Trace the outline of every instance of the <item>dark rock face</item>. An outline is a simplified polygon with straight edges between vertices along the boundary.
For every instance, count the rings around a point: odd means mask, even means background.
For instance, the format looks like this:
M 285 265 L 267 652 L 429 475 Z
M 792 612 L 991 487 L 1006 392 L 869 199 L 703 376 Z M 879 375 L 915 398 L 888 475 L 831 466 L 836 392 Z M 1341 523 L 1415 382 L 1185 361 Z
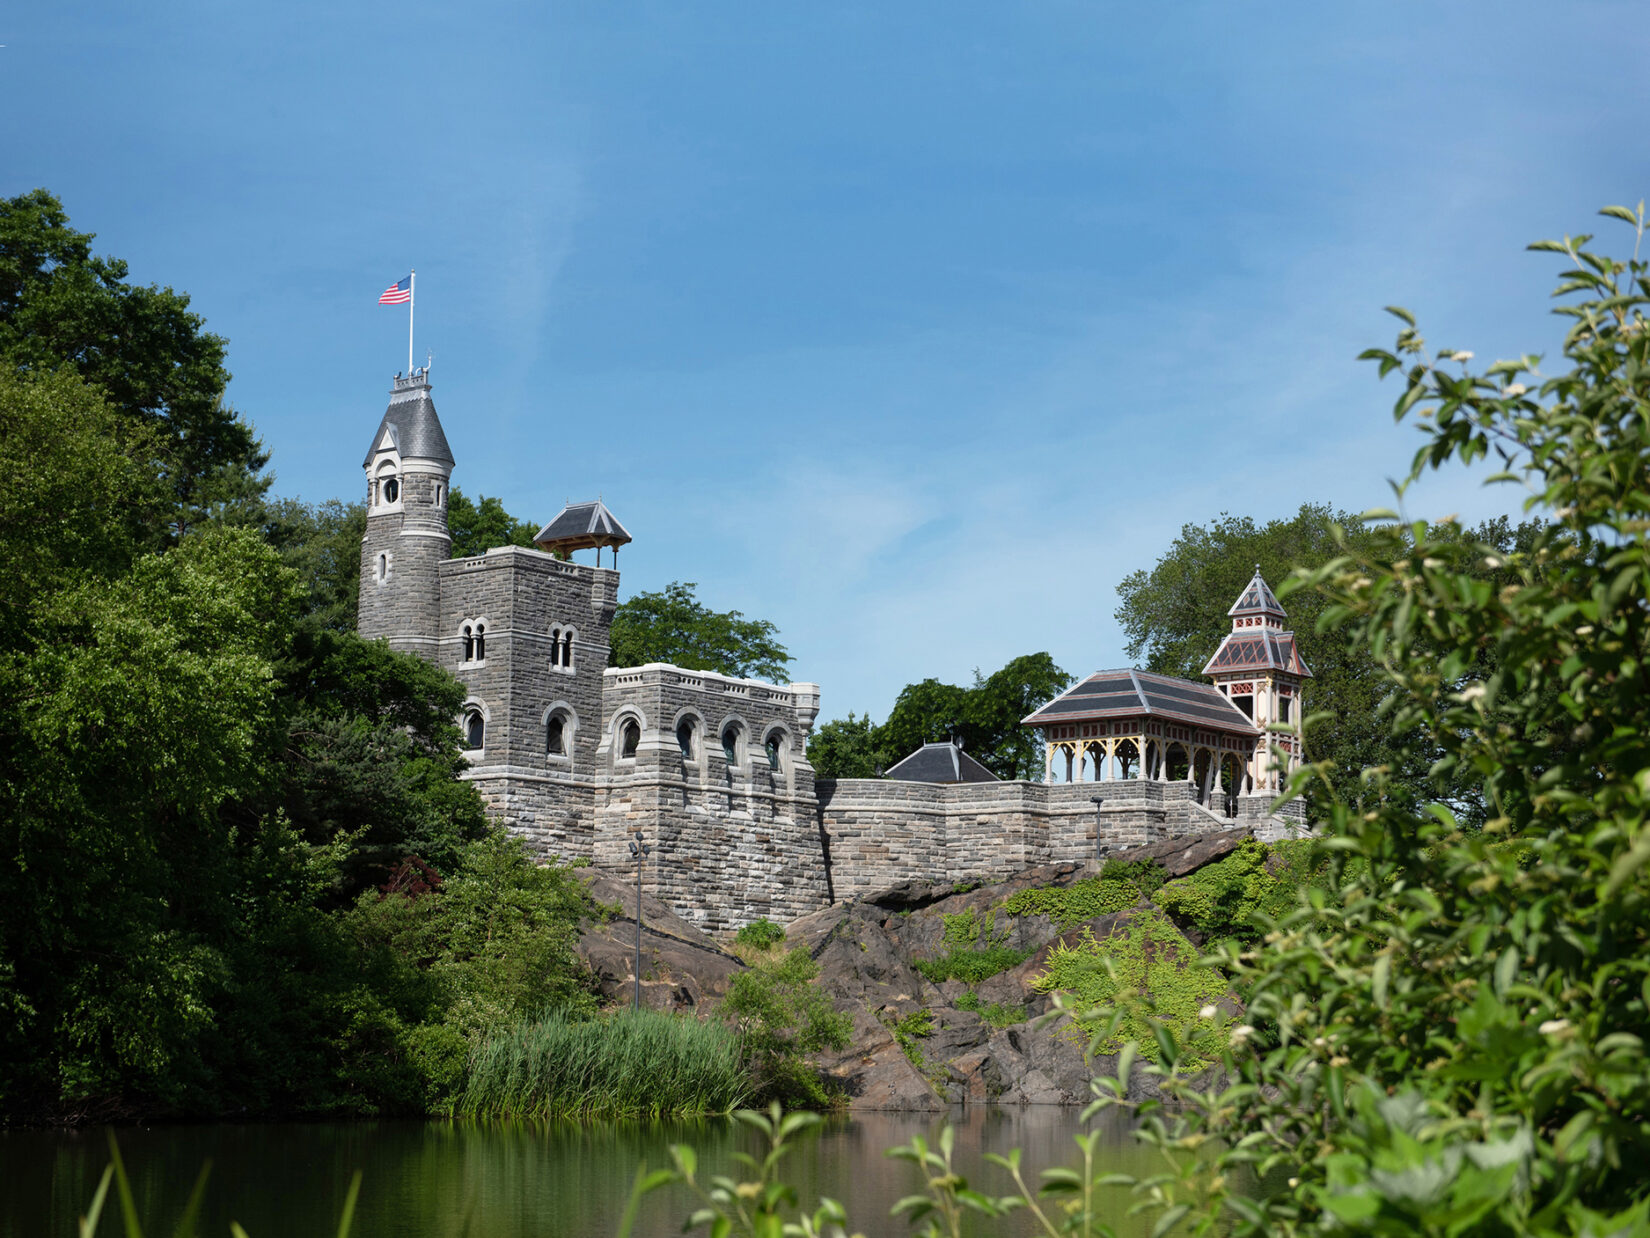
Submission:
M 1092 919 L 1061 934 L 1047 916 L 999 917 L 993 922 L 994 941 L 1033 953 L 1024 962 L 973 987 L 951 979 L 936 987 L 915 970 L 914 961 L 944 954 L 945 917 L 973 911 L 981 918 L 1021 889 L 1064 886 L 1094 875 L 1094 868 L 1064 863 L 1027 870 L 999 884 L 966 890 L 931 882 L 908 882 L 812 913 L 788 926 L 788 944 L 803 947 L 821 964 L 820 984 L 855 1025 L 851 1049 L 821 1064 L 846 1089 L 854 1109 L 935 1110 L 952 1103 L 1082 1104 L 1093 1098 L 1088 1082 L 1096 1074 L 1116 1073 L 1115 1057 L 1085 1060 L 1085 1043 L 1067 1019 L 1040 1020 L 1051 1008 L 1051 998 L 1030 988 L 1056 944 L 1075 944 L 1087 930 L 1102 939 L 1150 906 L 1146 903 Z M 1155 860 L 1172 876 L 1182 876 L 1231 852 L 1250 833 L 1244 830 L 1179 839 L 1124 851 L 1107 858 Z M 1026 1020 L 998 1029 L 955 1003 L 970 993 L 976 1005 L 1023 1008 Z M 892 1029 L 925 1010 L 930 1020 L 927 1035 L 906 1035 L 917 1061 L 911 1060 Z M 1128 1089 L 1133 1100 L 1157 1095 L 1156 1082 L 1137 1064 Z
M 820 1058 L 821 1071 L 844 1089 L 854 1110 L 939 1111 L 954 1103 L 1081 1105 L 1091 1099 L 1090 1078 L 1116 1071 L 1116 1058 L 1085 1059 L 1085 1043 L 1064 1018 L 1044 1020 L 1052 999 L 1030 987 L 1056 945 L 1078 942 L 1086 930 L 1103 939 L 1150 905 L 1145 903 L 1088 921 L 1061 933 L 1047 916 L 995 917 L 992 940 L 1031 954 L 1023 963 L 973 986 L 951 979 L 936 987 L 915 969 L 915 961 L 945 954 L 945 917 L 973 911 L 981 919 L 1021 889 L 1065 886 L 1095 874 L 1093 866 L 1061 864 L 1029 869 L 994 885 L 966 889 L 935 882 L 907 882 L 813 912 L 787 926 L 788 946 L 805 948 L 822 968 L 818 983 L 853 1024 L 849 1050 Z M 743 965 L 702 931 L 644 895 L 642 1003 L 654 1009 L 705 1012 Z M 635 889 L 619 880 L 591 873 L 590 890 L 600 902 L 619 905 L 620 915 L 586 930 L 578 946 L 609 1000 L 626 1004 L 634 993 Z M 1175 878 L 1231 853 L 1251 832 L 1242 830 L 1177 839 L 1119 852 L 1107 858 L 1157 861 Z M 1024 1011 L 1024 1020 L 999 1029 L 957 1001 L 978 1007 L 1001 1006 Z M 1155 1082 L 1137 1065 L 1128 1090 L 1134 1100 L 1157 1095 Z
M 697 927 L 675 915 L 666 905 L 645 895 L 642 899 L 642 1004 L 651 1010 L 706 1012 L 706 1003 L 725 995 L 731 976 L 744 966 Z M 604 922 L 588 925 L 577 943 L 579 954 L 595 974 L 604 999 L 623 1006 L 633 1000 L 635 975 L 636 891 L 622 881 L 584 869 L 592 896 L 600 903 L 619 906 L 621 913 Z

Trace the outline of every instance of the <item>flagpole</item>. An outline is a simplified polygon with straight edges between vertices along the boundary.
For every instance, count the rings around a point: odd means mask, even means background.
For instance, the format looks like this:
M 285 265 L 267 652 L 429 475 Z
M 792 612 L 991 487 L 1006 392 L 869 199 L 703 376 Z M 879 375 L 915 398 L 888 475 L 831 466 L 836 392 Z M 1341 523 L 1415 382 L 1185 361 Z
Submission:
M 414 269 L 409 276 L 409 348 L 407 373 L 410 380 L 413 373 L 413 327 L 416 279 L 416 273 Z

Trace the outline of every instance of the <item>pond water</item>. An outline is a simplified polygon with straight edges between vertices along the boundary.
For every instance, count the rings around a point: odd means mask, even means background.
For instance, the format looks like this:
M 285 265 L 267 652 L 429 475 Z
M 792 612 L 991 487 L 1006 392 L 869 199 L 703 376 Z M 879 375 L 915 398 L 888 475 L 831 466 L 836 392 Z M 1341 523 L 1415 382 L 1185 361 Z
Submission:
M 126 1127 L 116 1131 L 148 1235 L 168 1235 L 204 1162 L 213 1162 L 199 1234 L 219 1238 L 237 1220 L 253 1238 L 303 1238 L 334 1234 L 341 1203 L 354 1170 L 364 1172 L 354 1234 L 367 1238 L 598 1238 L 615 1233 L 639 1164 L 663 1167 L 670 1143 L 687 1143 L 698 1149 L 701 1180 L 713 1173 L 738 1174 L 734 1152 L 761 1152 L 754 1132 L 727 1120 L 693 1123 L 562 1125 L 384 1122 Z M 882 1153 L 918 1134 L 934 1139 L 941 1122 L 935 1115 L 869 1114 L 835 1119 L 796 1141 L 786 1176 L 806 1203 L 825 1195 L 844 1202 L 854 1227 L 873 1238 L 910 1232 L 889 1210 L 898 1199 L 922 1189 L 916 1168 Z M 0 1234 L 32 1238 L 71 1238 L 109 1160 L 103 1129 L 69 1131 L 0 1131 Z M 1021 1148 L 1030 1181 L 1041 1168 L 1077 1163 L 1078 1110 L 1054 1107 L 953 1110 L 959 1171 L 987 1193 L 1008 1194 L 1007 1174 L 983 1162 L 983 1154 Z M 635 1233 L 650 1238 L 678 1234 L 693 1205 L 684 1189 L 667 1187 L 647 1200 Z M 1150 1173 L 1152 1155 L 1129 1138 L 1125 1114 L 1101 1115 L 1108 1169 Z M 1031 1217 L 1020 1214 L 976 1232 L 1020 1236 L 1035 1232 Z M 1125 1217 L 1129 1199 L 1119 1191 L 1115 1200 L 1119 1234 L 1147 1233 L 1149 1221 Z M 99 1233 L 121 1233 L 112 1198 Z

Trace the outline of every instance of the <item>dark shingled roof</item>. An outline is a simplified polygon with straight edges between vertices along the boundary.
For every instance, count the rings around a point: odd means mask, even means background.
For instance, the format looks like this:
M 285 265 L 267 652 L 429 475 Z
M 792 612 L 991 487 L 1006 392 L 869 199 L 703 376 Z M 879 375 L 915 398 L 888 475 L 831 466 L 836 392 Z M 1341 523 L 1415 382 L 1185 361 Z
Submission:
M 886 772 L 885 777 L 898 780 L 931 783 L 975 783 L 1000 781 L 989 770 L 954 743 L 947 741 L 927 744 L 896 764 Z
M 1269 614 L 1281 620 L 1287 618 L 1287 614 L 1262 577 L 1257 563 L 1254 576 L 1227 614 L 1232 617 L 1243 615 Z
M 1262 731 L 1214 686 L 1131 669 L 1102 671 L 1086 678 L 1022 721 L 1024 725 L 1035 727 L 1065 723 L 1110 720 L 1148 716 L 1242 735 L 1260 735 Z
M 1270 669 L 1280 670 L 1302 677 L 1313 676 L 1301 657 L 1292 632 L 1261 628 L 1253 628 L 1229 633 L 1201 673 L 1207 675 L 1226 672 L 1243 672 Z
M 368 466 L 379 449 L 387 428 L 401 457 L 432 459 L 451 466 L 455 463 L 430 395 L 430 386 L 426 375 L 418 374 L 411 378 L 395 380 L 389 405 L 370 444 L 363 466 Z
M 595 547 L 617 547 L 630 542 L 632 538 L 600 500 L 570 504 L 537 534 L 534 543 L 546 549 L 574 550 Z

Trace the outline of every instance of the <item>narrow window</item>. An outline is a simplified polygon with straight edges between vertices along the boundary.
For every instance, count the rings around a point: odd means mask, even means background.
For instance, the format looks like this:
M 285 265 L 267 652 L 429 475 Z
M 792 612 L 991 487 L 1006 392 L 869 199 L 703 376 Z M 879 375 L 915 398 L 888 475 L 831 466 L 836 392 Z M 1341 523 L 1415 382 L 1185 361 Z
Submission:
M 387 579 L 388 569 L 388 557 L 387 553 L 381 553 L 377 556 L 376 577 L 378 582 L 382 583 Z
M 641 735 L 640 727 L 633 718 L 625 722 L 622 733 L 621 757 L 626 758 L 635 758 Z
M 682 757 L 685 761 L 692 761 L 694 757 L 694 728 L 691 719 L 683 719 L 678 725 L 676 731 L 679 747 Z
M 727 765 L 730 769 L 738 766 L 738 753 L 739 731 L 737 725 L 731 724 L 722 731 L 721 740 Z
M 776 732 L 767 738 L 765 745 L 766 754 L 771 769 L 777 771 L 780 764 L 780 739 Z
M 399 481 L 392 475 L 384 481 L 383 487 L 384 501 L 388 503 L 395 503 L 399 498 L 400 492 Z
M 553 628 L 551 632 L 550 665 L 554 667 L 561 665 L 561 651 L 560 628 Z
M 437 483 L 434 488 L 434 505 L 438 507 L 442 505 L 444 498 L 444 487 L 442 483 Z
M 562 667 L 571 668 L 573 664 L 573 632 L 569 629 L 562 637 Z
M 466 739 L 466 747 L 470 750 L 481 750 L 484 746 L 484 720 L 479 711 L 472 710 L 467 716 L 465 729 Z
M 461 629 L 463 650 L 462 661 L 469 662 L 475 660 L 475 639 L 470 625 L 466 624 Z
M 558 714 L 551 717 L 547 725 L 547 735 L 546 744 L 547 752 L 551 755 L 566 755 L 565 744 L 565 720 L 563 716 Z
M 485 626 L 478 623 L 475 628 L 474 644 L 475 654 L 475 660 L 480 661 L 485 660 Z

